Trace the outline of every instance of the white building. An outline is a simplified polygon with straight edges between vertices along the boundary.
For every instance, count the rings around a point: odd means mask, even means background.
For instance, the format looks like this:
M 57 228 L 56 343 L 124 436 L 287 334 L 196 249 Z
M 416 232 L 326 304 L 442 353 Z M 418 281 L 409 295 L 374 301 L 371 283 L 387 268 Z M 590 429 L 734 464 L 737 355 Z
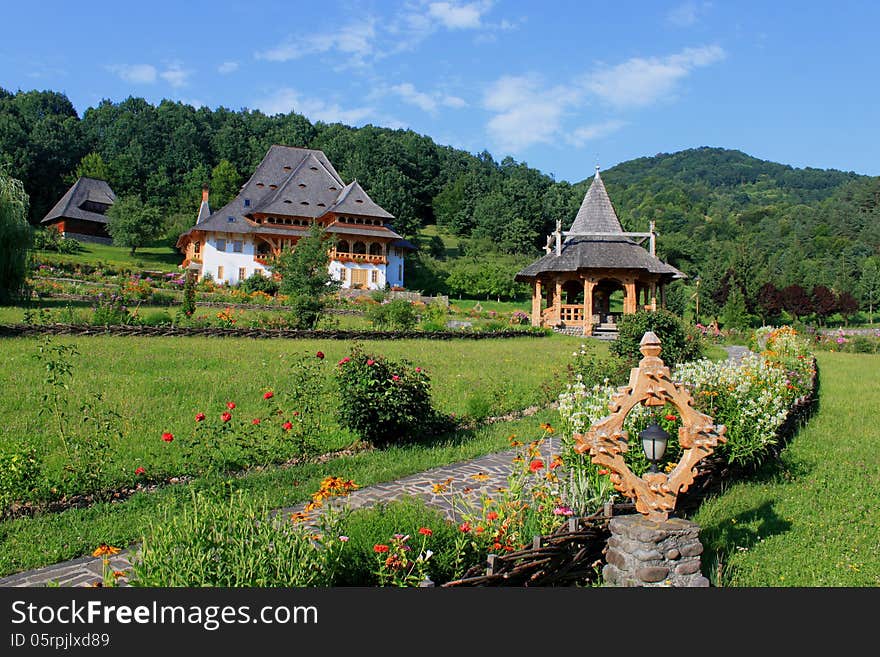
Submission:
M 404 254 L 416 248 L 395 232 L 388 222 L 394 217 L 374 202 L 356 181 L 345 184 L 322 151 L 273 145 L 235 199 L 214 213 L 210 211 L 206 188 L 196 224 L 179 238 L 177 246 L 185 255 L 183 266 L 197 270 L 199 279 L 209 274 L 217 282 L 235 284 L 257 272 L 269 276 L 271 259 L 306 235 L 312 223 L 319 223 L 336 242 L 330 253 L 330 274 L 346 288 L 380 289 L 404 286 Z

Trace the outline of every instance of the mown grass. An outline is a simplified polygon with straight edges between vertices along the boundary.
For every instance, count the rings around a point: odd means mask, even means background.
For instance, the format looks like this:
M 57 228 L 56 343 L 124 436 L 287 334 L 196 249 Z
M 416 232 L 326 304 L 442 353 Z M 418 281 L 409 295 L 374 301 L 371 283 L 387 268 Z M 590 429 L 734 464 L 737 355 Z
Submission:
M 80 354 L 69 358 L 74 372 L 67 389 L 61 390 L 65 432 L 71 434 L 93 430 L 81 422 L 80 405 L 102 396 L 97 408 L 117 413 L 123 436 L 111 444 L 112 479 L 118 484 L 133 484 L 135 468 L 142 466 L 156 476 L 173 476 L 186 471 L 186 454 L 160 440 L 165 431 L 184 438 L 194 433 L 196 412 L 218 417 L 230 400 L 236 404 L 235 415 L 245 420 L 265 414 L 264 391 L 273 390 L 282 400 L 290 390 L 291 378 L 300 357 L 313 358 L 319 350 L 326 355 L 319 368 L 327 391 L 321 402 L 325 412 L 320 436 L 309 436 L 318 452 L 336 451 L 354 443 L 358 437 L 337 424 L 333 413 L 338 401 L 333 380 L 336 362 L 350 353 L 355 343 L 337 340 L 260 340 L 233 338 L 145 338 L 94 336 L 50 338 L 53 345 L 74 345 Z M 405 359 L 429 373 L 435 407 L 443 413 L 479 418 L 552 402 L 564 386 L 567 366 L 576 339 L 564 336 L 512 339 L 361 341 L 364 351 L 398 360 Z M 43 338 L 0 339 L 3 368 L 0 373 L 0 444 L 38 443 L 45 453 L 46 472 L 59 474 L 66 466 L 64 445 L 59 437 L 58 417 L 40 411 L 46 408 L 46 364 L 35 359 Z
M 94 243 L 82 242 L 80 251 L 73 254 L 61 254 L 50 251 L 35 251 L 34 256 L 38 261 L 48 263 L 67 263 L 95 265 L 103 264 L 122 269 L 157 271 L 176 271 L 183 260 L 182 253 L 166 245 L 156 245 L 138 248 L 132 257 L 128 248 Z
M 819 411 L 794 437 L 777 462 L 768 463 L 750 478 L 730 485 L 724 493 L 705 502 L 693 518 L 702 528 L 701 539 L 707 549 L 703 559 L 704 573 L 718 585 L 736 587 L 871 587 L 880 585 L 880 487 L 880 432 L 880 356 L 821 352 L 817 354 L 821 383 Z
M 229 488 L 241 490 L 248 499 L 266 503 L 275 508 L 284 508 L 305 501 L 316 490 L 324 477 L 332 475 L 354 480 L 361 487 L 394 479 L 510 448 L 508 439 L 512 434 L 524 440 L 538 439 L 542 433 L 540 424 L 555 421 L 556 412 L 546 409 L 532 416 L 509 422 L 501 422 L 454 434 L 425 445 L 392 447 L 340 458 L 324 463 L 309 463 L 287 468 L 274 467 L 229 478 L 198 478 L 186 484 L 161 487 L 151 492 L 141 492 L 122 502 L 97 504 L 90 507 L 0 522 L 0 576 L 44 566 L 91 553 L 101 543 L 124 547 L 139 541 L 151 522 L 159 522 L 164 514 L 184 509 L 191 503 L 191 489 L 208 489 Z

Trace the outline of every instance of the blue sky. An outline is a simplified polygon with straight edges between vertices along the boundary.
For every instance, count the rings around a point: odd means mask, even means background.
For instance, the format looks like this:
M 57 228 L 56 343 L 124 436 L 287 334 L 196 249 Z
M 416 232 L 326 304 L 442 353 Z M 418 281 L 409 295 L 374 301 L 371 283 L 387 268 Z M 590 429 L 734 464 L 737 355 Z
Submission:
M 597 163 L 605 169 L 628 159 L 701 146 L 735 148 L 760 158 L 801 167 L 833 168 L 880 176 L 878 56 L 877 27 L 880 23 L 880 2 L 700 1 L 574 1 L 448 0 L 201 2 L 57 2 L 3 3 L 8 28 L 0 42 L 0 85 L 8 90 L 49 89 L 64 92 L 80 113 L 106 98 L 118 102 L 133 94 L 155 103 L 166 97 L 198 106 L 259 109 L 269 114 L 294 110 L 316 121 L 413 129 L 442 143 L 476 153 L 486 149 L 498 160 L 509 155 L 561 180 L 578 181 L 588 177 Z

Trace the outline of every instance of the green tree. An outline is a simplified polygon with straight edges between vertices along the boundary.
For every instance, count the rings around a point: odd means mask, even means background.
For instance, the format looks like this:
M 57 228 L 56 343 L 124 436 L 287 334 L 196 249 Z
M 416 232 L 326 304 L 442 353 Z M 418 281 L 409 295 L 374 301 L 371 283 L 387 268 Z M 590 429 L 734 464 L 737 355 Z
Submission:
M 338 288 L 339 283 L 333 280 L 328 269 L 329 259 L 328 240 L 320 224 L 315 223 L 310 227 L 309 234 L 300 238 L 293 249 L 285 249 L 277 259 L 273 267 L 273 272 L 280 275 L 279 293 L 289 297 L 288 305 L 292 307 L 291 318 L 293 324 L 299 328 L 312 329 L 317 325 L 332 293 Z
M 880 300 L 880 258 L 876 257 L 870 257 L 865 260 L 862 266 L 861 275 L 859 279 L 858 289 L 863 302 L 868 305 L 869 318 L 869 322 L 873 323 L 873 317 L 875 308 Z
M 241 176 L 231 162 L 223 158 L 213 169 L 211 173 L 211 180 L 210 184 L 211 196 L 210 203 L 213 208 L 218 209 L 224 206 L 236 196 L 241 186 Z
M 750 317 L 748 313 L 744 297 L 738 286 L 733 286 L 731 289 L 721 314 L 721 322 L 725 329 L 746 329 L 750 324 Z
M 32 241 L 32 230 L 27 219 L 29 199 L 21 182 L 0 173 L 0 303 L 8 303 L 21 295 L 27 273 L 27 255 Z
M 65 183 L 72 184 L 78 179 L 82 177 L 87 177 L 106 181 L 109 180 L 109 170 L 100 153 L 93 151 L 83 156 L 73 173 L 65 178 Z
M 163 228 L 163 220 L 159 211 L 154 207 L 144 204 L 138 196 L 134 195 L 120 197 L 107 211 L 107 229 L 115 245 L 128 247 L 133 257 L 137 248 L 145 246 L 154 240 L 160 235 Z

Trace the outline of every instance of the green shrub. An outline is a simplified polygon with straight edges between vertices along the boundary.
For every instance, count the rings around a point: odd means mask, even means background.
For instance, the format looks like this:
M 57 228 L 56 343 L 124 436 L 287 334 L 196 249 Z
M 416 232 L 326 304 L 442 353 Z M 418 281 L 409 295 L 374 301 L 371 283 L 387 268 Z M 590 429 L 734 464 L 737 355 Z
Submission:
M 455 541 L 458 530 L 454 525 L 445 519 L 440 511 L 428 507 L 420 500 L 408 497 L 388 503 L 381 503 L 372 507 L 354 511 L 342 521 L 339 531 L 350 539 L 341 558 L 337 581 L 337 586 L 374 586 L 379 584 L 375 544 L 388 544 L 395 535 L 408 536 L 418 540 L 420 528 L 429 528 L 433 533 L 426 539 L 426 547 L 434 553 L 428 561 L 429 578 L 437 585 L 455 579 L 456 548 Z M 465 560 L 468 565 L 477 561 L 475 555 Z
M 412 303 L 404 299 L 396 299 L 391 301 L 381 303 L 371 307 L 367 311 L 366 316 L 377 329 L 382 330 L 408 331 L 413 329 L 418 321 Z
M 606 379 L 613 383 L 622 384 L 629 378 L 630 365 L 624 358 L 611 354 L 600 356 L 595 352 L 593 344 L 583 343 L 578 351 L 574 352 L 574 359 L 568 367 L 570 381 L 578 380 L 589 386 L 602 382 Z
M 863 335 L 854 335 L 851 339 L 849 347 L 852 352 L 859 353 L 876 353 L 880 344 L 876 338 L 872 339 L 873 338 Z
M 165 306 L 170 306 L 174 304 L 176 300 L 175 295 L 168 293 L 155 291 L 150 294 L 149 301 L 150 305 Z
M 95 306 L 93 308 L 92 324 L 100 326 L 121 325 L 128 325 L 136 323 L 135 315 L 129 309 L 123 296 L 118 294 L 104 295 L 103 293 L 98 296 Z
M 251 276 L 240 282 L 239 286 L 242 291 L 249 293 L 258 292 L 262 292 L 273 296 L 277 294 L 280 285 L 270 276 L 266 276 L 258 272 L 254 272 Z
M 6 508 L 14 502 L 34 501 L 42 496 L 43 481 L 42 477 L 41 460 L 35 447 L 31 445 L 3 445 L 0 449 L 0 517 Z
M 397 361 L 363 352 L 359 346 L 355 346 L 350 354 L 338 362 L 336 373 L 336 380 L 339 390 L 338 419 L 341 425 L 378 447 L 401 441 L 411 441 L 421 435 L 430 435 L 445 428 L 445 421 L 432 405 L 429 377 L 425 371 L 405 360 Z
M 610 350 L 612 354 L 625 360 L 631 366 L 635 366 L 642 356 L 639 350 L 641 340 L 646 332 L 651 331 L 660 339 L 662 347 L 661 357 L 667 366 L 672 366 L 678 363 L 696 360 L 702 356 L 703 346 L 702 339 L 696 328 L 687 325 L 676 315 L 663 309 L 653 312 L 641 311 L 621 317 L 618 324 L 618 338 L 611 343 Z
M 194 491 L 191 505 L 182 511 L 166 512 L 164 517 L 151 523 L 143 538 L 141 558 L 134 564 L 131 585 L 149 587 L 312 587 L 333 585 L 338 559 L 346 547 L 336 526 L 338 520 L 333 514 L 319 514 L 319 528 L 291 523 L 288 518 L 274 519 L 267 504 L 249 501 L 239 491 L 223 497 Z
M 183 300 L 181 308 L 181 312 L 184 316 L 191 317 L 194 313 L 196 309 L 196 287 L 197 285 L 196 274 L 192 271 L 188 269 L 185 275 L 183 295 Z

